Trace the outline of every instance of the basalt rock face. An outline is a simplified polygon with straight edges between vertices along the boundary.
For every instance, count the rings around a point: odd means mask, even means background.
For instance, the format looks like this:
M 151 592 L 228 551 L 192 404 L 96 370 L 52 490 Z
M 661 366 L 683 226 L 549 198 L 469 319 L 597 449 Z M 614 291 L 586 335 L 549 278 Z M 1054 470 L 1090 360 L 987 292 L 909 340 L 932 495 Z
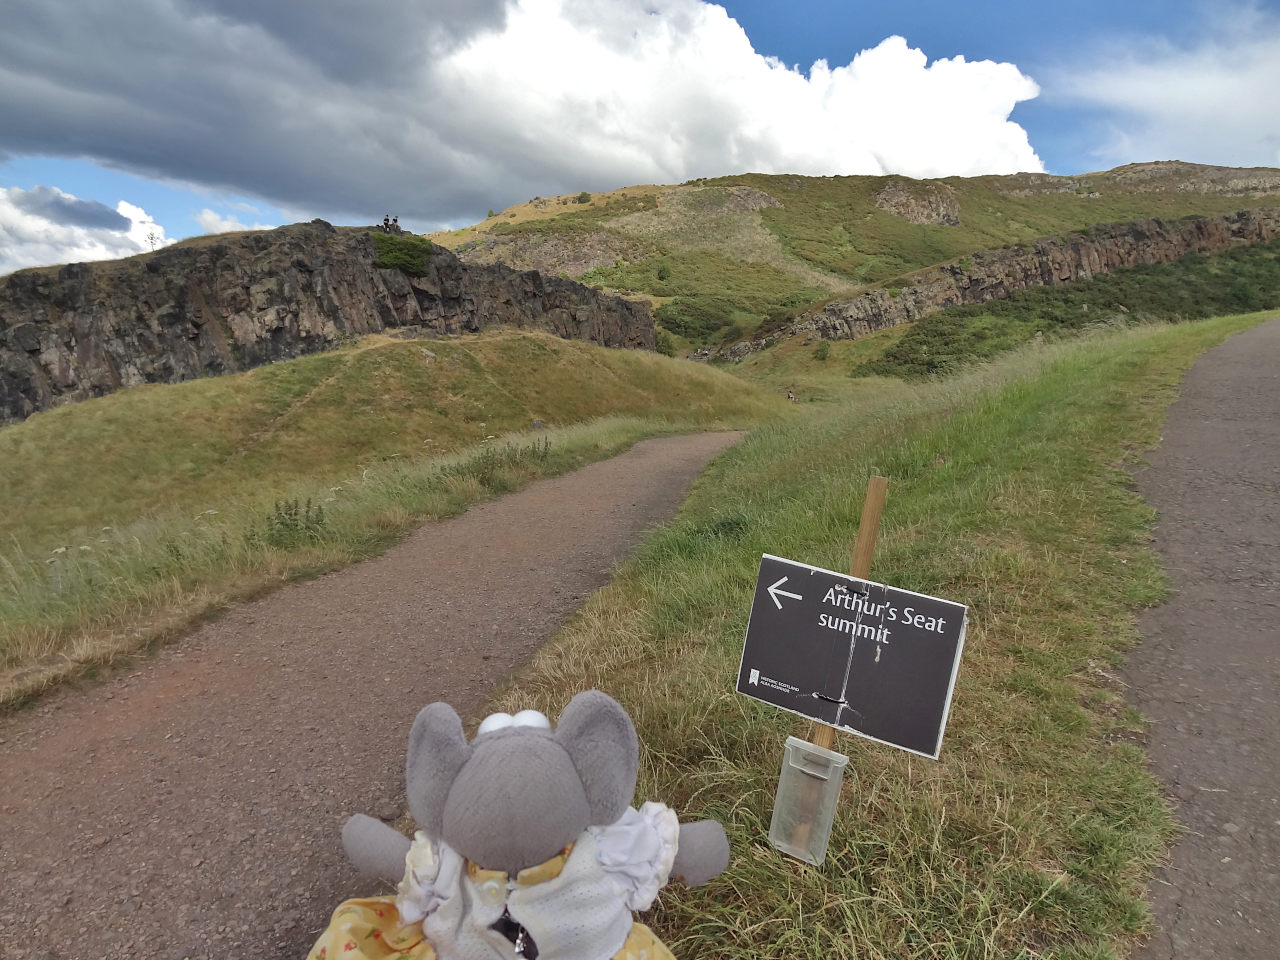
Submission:
M 498 265 L 465 265 L 443 247 L 434 247 L 425 276 L 417 277 L 372 265 L 378 253 L 367 230 L 336 229 L 322 220 L 269 231 L 175 247 L 123 261 L 69 265 L 56 270 L 25 270 L 0 279 L 0 422 L 13 422 L 55 404 L 107 394 L 126 386 L 152 382 L 174 382 L 237 371 L 330 348 L 357 336 L 397 328 L 424 335 L 465 333 L 502 325 L 533 328 L 610 347 L 653 348 L 655 327 L 647 305 L 608 296 L 575 282 Z
M 877 207 L 916 224 L 960 225 L 959 206 L 954 190 L 950 185 L 923 181 L 911 181 L 904 178 L 892 178 L 877 194 L 875 200 Z
M 912 321 L 954 305 L 987 302 L 1030 287 L 1071 283 L 1122 268 L 1173 260 L 1190 253 L 1215 254 L 1238 244 L 1272 240 L 1280 235 L 1280 209 L 1258 209 L 1217 217 L 1199 217 L 1170 221 L 1156 219 L 1094 226 L 1089 232 L 1042 238 L 1034 243 L 977 253 L 963 260 L 920 271 L 907 278 L 904 286 L 871 290 L 851 299 L 829 302 L 819 311 L 803 315 L 779 332 L 750 344 L 757 350 L 785 337 L 800 334 L 827 340 L 855 339 L 885 328 Z

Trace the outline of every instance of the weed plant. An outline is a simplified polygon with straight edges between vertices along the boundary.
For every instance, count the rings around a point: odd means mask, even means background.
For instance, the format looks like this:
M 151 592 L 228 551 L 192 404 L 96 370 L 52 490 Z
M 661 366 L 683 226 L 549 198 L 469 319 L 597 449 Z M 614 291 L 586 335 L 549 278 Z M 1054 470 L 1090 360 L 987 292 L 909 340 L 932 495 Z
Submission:
M 322 503 L 313 505 L 312 499 L 308 498 L 304 506 L 300 506 L 298 498 L 290 500 L 277 501 L 272 512 L 266 516 L 262 531 L 251 531 L 250 537 L 261 537 L 262 542 L 271 547 L 278 548 L 294 547 L 304 543 L 318 542 L 321 538 L 326 520 Z
M 712 464 L 676 521 L 652 538 L 491 706 L 495 709 L 538 708 L 554 715 L 577 690 L 598 686 L 620 699 L 635 719 L 644 751 L 638 799 L 661 798 L 689 818 L 712 815 L 726 825 L 733 849 L 729 870 L 703 889 L 667 891 L 652 919 L 677 954 L 707 960 L 829 958 L 1116 958 L 1149 926 L 1142 887 L 1170 836 L 1172 819 L 1141 754 L 1142 723 L 1124 703 L 1115 670 L 1135 638 L 1134 609 L 1160 600 L 1166 583 L 1148 543 L 1152 513 L 1135 493 L 1127 470 L 1137 450 L 1151 445 L 1183 371 L 1203 350 L 1261 316 L 1094 335 L 1022 351 L 953 380 L 887 390 L 882 399 L 810 407 L 804 419 L 764 427 Z M 836 742 L 851 758 L 826 863 L 817 869 L 776 853 L 765 840 L 786 735 L 808 733 L 793 716 L 733 693 L 759 557 L 770 552 L 834 569 L 847 569 L 867 476 L 888 476 L 891 486 L 872 576 L 884 582 L 966 603 L 970 610 L 968 637 L 940 762 L 929 761 L 849 736 Z

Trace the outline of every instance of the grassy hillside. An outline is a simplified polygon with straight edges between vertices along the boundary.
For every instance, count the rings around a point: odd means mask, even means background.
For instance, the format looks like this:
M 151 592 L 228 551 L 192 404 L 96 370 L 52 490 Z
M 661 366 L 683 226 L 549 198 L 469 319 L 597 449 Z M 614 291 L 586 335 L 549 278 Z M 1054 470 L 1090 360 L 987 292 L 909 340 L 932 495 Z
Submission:
M 797 420 L 762 428 L 713 464 L 676 522 L 658 533 L 535 659 L 492 708 L 558 711 L 576 690 L 599 686 L 623 702 L 635 718 L 644 751 L 638 799 L 662 799 L 688 819 L 711 815 L 726 825 L 733 848 L 729 871 L 703 889 L 670 889 L 651 918 L 677 955 L 712 960 L 834 958 L 1000 958 L 1115 959 L 1149 925 L 1143 887 L 1171 832 L 1172 820 L 1141 751 L 1142 721 L 1126 706 L 1113 670 L 1135 638 L 1134 609 L 1160 599 L 1166 584 L 1147 544 L 1152 517 L 1122 466 L 1153 443 L 1183 371 L 1205 349 L 1262 318 L 1256 315 L 1090 336 L 1015 354 L 962 377 L 912 386 L 896 381 L 854 402 L 800 405 Z M 874 472 L 890 478 L 889 495 L 872 572 L 875 579 L 968 604 L 970 628 L 939 763 L 847 736 L 836 741 L 850 761 L 826 863 L 816 870 L 776 853 L 766 839 L 785 736 L 809 732 L 796 718 L 732 692 L 759 558 L 767 551 L 833 569 L 847 569 L 867 478 Z
M 177 385 L 147 385 L 88 402 L 60 407 L 0 430 L 0 542 L 15 541 L 32 549 L 52 549 L 80 530 L 127 523 L 155 509 L 176 508 L 189 513 L 225 506 L 228 500 L 268 499 L 300 480 L 336 480 L 383 461 L 449 453 L 528 426 L 536 418 L 553 427 L 605 416 L 630 415 L 697 425 L 754 423 L 769 415 L 776 398 L 759 389 L 748 389 L 721 372 L 637 351 L 608 350 L 533 332 L 510 332 L 490 336 L 431 341 L 404 341 L 373 337 L 354 347 L 272 365 L 230 377 L 209 378 Z
M 55 677 L 167 636 L 228 599 L 249 595 L 283 579 L 344 565 L 377 553 L 422 520 L 457 513 L 471 502 L 618 452 L 642 437 L 685 430 L 744 427 L 796 412 L 777 391 L 745 384 L 721 371 L 640 351 L 610 350 L 536 333 L 513 332 L 443 341 L 406 341 L 372 338 L 354 347 L 226 377 L 129 389 L 107 397 L 51 410 L 0 430 L 0 703 Z
M 1280 169 L 1237 170 L 1177 163 L 1140 164 L 1074 177 L 1027 174 L 919 181 L 901 177 L 809 177 L 747 174 L 663 187 L 631 187 L 605 194 L 543 198 L 509 209 L 473 227 L 431 238 L 456 249 L 466 259 L 497 260 L 569 275 L 654 301 L 660 323 L 685 346 L 719 340 L 734 326 L 744 335 L 763 319 L 969 253 L 1088 227 L 1093 223 L 1225 213 L 1280 201 Z
M 860 350 L 843 350 L 839 356 L 855 359 L 850 368 L 853 376 L 900 376 L 914 378 L 947 373 L 964 364 L 989 358 L 1035 338 L 1050 339 L 1073 336 L 1100 325 L 1127 325 L 1146 322 L 1168 322 L 1280 307 L 1280 244 L 1280 240 L 1238 248 L 1210 257 L 1193 254 L 1172 262 L 1132 268 L 1071 285 L 1028 289 L 1003 300 L 949 308 L 901 328 L 897 336 L 875 338 Z

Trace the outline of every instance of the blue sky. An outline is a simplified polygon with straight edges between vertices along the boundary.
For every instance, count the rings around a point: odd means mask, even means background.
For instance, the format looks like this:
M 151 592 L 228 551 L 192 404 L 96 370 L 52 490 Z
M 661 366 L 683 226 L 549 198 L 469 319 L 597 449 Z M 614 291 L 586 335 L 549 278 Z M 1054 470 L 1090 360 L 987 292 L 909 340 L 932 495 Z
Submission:
M 389 212 L 417 231 L 461 225 L 530 197 L 752 171 L 815 174 L 892 173 L 924 177 L 1038 170 L 1067 175 L 1143 160 L 1172 159 L 1237 166 L 1280 166 L 1280 0 L 1133 0 L 1071 4 L 741 0 L 716 6 L 696 0 L 388 0 L 372 6 L 348 0 L 113 0 L 45 0 L 8 9 L 0 36 L 0 272 L 40 263 L 122 256 L 189 235 L 323 217 L 337 223 L 375 222 Z

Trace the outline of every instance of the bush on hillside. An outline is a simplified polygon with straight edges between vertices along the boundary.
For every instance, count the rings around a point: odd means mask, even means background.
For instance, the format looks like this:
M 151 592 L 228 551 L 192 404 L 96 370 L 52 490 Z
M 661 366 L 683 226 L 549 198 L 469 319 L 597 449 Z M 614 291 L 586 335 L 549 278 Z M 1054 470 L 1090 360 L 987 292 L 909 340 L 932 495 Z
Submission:
M 655 328 L 655 351 L 660 354 L 670 357 L 675 357 L 676 353 L 676 344 L 674 338 L 671 333 L 660 327 Z
M 392 234 L 377 232 L 370 232 L 378 254 L 373 266 L 384 269 L 397 269 L 408 275 L 418 277 L 424 276 L 429 272 L 431 259 L 434 254 L 435 247 L 432 242 L 422 237 L 410 234 Z
M 731 323 L 737 308 L 735 304 L 727 299 L 715 297 L 678 297 L 658 307 L 655 313 L 662 325 L 675 334 L 693 342 L 703 342 Z

